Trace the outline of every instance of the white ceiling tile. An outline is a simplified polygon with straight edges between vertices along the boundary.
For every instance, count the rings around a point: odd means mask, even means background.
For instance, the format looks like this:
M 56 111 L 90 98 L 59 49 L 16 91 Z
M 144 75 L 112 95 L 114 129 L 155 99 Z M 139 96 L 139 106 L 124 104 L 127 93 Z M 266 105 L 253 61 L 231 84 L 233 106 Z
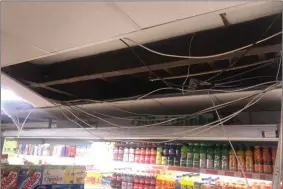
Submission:
M 63 53 L 57 54 L 43 58 L 44 59 L 39 59 L 31 61 L 32 63 L 39 64 L 50 64 L 56 62 L 61 62 L 66 60 L 70 60 L 75 58 L 84 57 L 92 55 L 101 53 L 118 49 L 121 49 L 127 47 L 119 40 L 114 40 L 112 41 L 107 42 L 100 44 L 95 45 L 88 47 L 79 49 L 74 51 L 70 51 Z
M 31 43 L 36 45 L 45 50 L 52 52 L 83 45 L 115 36 L 134 31 L 136 30 L 132 24 L 111 7 L 104 3 L 90 2 L 19 2 L 9 3 L 5 2 L 1 4 L 1 11 L 2 15 L 1 19 L 2 27 L 6 33 L 10 34 L 19 38 L 25 39 Z
M 13 64 L 20 62 L 23 60 L 27 60 L 28 59 L 37 57 L 46 54 L 46 52 L 36 47 L 22 42 L 2 32 L 1 33 L 1 67 L 7 66 Z
M 233 0 L 235 1 L 208 1 L 207 4 L 208 8 L 209 6 L 209 11 L 214 11 L 223 9 L 231 7 L 236 6 L 247 3 L 254 3 L 251 1 L 256 1 L 254 0 L 235 0 L 237 1 Z
M 123 2 L 115 3 L 128 15 L 139 25 L 143 28 L 145 28 L 181 19 L 188 17 L 199 15 L 209 11 L 210 10 L 208 6 L 206 6 L 206 1 L 195 1 L 191 2 Z

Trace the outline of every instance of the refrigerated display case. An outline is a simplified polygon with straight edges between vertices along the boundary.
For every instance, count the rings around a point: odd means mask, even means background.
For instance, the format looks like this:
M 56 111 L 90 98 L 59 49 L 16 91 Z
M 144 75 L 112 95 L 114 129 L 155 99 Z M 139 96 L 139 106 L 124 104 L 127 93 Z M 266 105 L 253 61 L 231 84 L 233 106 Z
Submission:
M 147 138 L 146 142 L 141 142 L 140 139 L 118 142 L 113 139 L 109 141 L 105 142 L 87 139 L 61 139 L 15 138 L 6 137 L 2 153 L 8 153 L 8 161 L 10 165 L 24 166 L 31 165 L 41 166 L 49 169 L 48 173 L 57 178 L 55 173 L 59 171 L 51 171 L 50 166 L 84 167 L 86 171 L 84 182 L 84 187 L 91 189 L 108 189 L 112 188 L 119 189 L 161 189 L 218 188 L 228 188 L 238 189 L 243 188 L 262 189 L 267 189 L 271 188 L 272 180 L 272 171 L 275 160 L 277 147 L 276 136 L 270 137 L 261 135 L 264 130 L 261 128 L 257 140 L 255 134 L 253 141 L 242 141 L 236 138 L 238 133 L 235 133 L 235 138 L 231 138 L 237 157 L 233 153 L 228 142 L 224 140 L 208 140 L 209 138 L 203 138 L 203 140 L 182 140 L 165 143 L 159 143 L 160 139 L 151 138 Z M 54 180 L 53 184 L 70 184 L 67 182 L 55 182 Z M 268 127 L 269 130 L 264 132 L 271 132 L 272 127 Z M 40 184 L 48 184 L 42 180 Z M 243 171 L 240 170 L 242 165 Z

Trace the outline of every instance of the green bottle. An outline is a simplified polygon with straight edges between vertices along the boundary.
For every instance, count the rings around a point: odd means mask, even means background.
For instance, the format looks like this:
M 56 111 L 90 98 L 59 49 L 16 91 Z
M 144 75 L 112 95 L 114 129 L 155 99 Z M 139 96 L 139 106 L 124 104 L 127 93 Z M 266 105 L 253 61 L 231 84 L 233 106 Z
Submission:
M 186 166 L 189 167 L 193 167 L 193 144 L 191 143 L 189 143 L 189 145 L 187 153 L 187 159 Z
M 200 151 L 200 168 L 206 168 L 207 167 L 206 162 L 207 158 L 206 160 L 207 156 L 206 149 L 206 145 L 202 143 L 201 142 Z
M 221 153 L 222 151 L 221 146 L 220 144 L 216 144 L 216 146 L 214 152 L 214 169 L 219 170 L 221 169 Z
M 229 168 L 229 162 L 228 164 L 229 158 L 229 154 L 228 145 L 226 144 L 224 144 L 222 148 L 222 159 L 221 157 L 222 161 L 221 166 L 222 166 L 222 170 L 228 170 Z
M 182 167 L 186 167 L 187 155 L 189 148 L 187 144 L 183 144 L 181 150 L 180 167 L 181 166 Z
M 195 168 L 199 168 L 200 166 L 200 151 L 199 144 L 197 143 L 195 143 L 193 149 L 193 167 Z
M 206 162 L 207 166 L 207 169 L 213 169 L 214 167 L 214 146 L 210 144 L 210 145 L 207 146 L 207 164 Z

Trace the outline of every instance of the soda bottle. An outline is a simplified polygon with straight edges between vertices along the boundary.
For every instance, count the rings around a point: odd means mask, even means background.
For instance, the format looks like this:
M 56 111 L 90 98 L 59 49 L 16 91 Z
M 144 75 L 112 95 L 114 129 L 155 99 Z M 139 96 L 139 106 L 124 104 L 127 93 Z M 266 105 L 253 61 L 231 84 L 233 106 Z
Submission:
M 129 154 L 129 162 L 134 162 L 135 160 L 135 152 L 134 143 L 132 143 L 134 142 L 130 143 Z
M 176 144 L 175 154 L 174 161 L 174 166 L 180 166 L 181 152 L 181 144 Z
M 227 170 L 229 169 L 229 165 L 228 163 L 229 159 L 229 155 L 228 146 L 227 144 L 223 144 L 222 151 L 222 158 L 221 156 L 222 161 L 221 166 L 222 166 L 222 170 Z
M 263 173 L 262 160 L 262 154 L 261 147 L 259 146 L 255 146 L 254 149 L 254 171 L 257 173 Z
M 271 156 L 271 154 L 268 147 L 264 146 L 266 147 L 263 147 L 262 153 L 263 161 L 263 172 L 267 174 L 271 174 L 272 172 Z
M 117 145 L 119 144 L 115 143 L 114 145 L 113 152 L 113 160 L 118 160 L 118 153 L 119 147 Z
M 187 156 L 188 150 L 188 146 L 185 144 L 183 144 L 181 148 L 181 153 L 180 162 L 180 166 L 185 167 L 186 167 Z
M 245 155 L 245 161 L 246 165 L 245 165 L 247 173 L 248 172 L 252 172 L 254 171 L 253 166 L 253 153 L 250 147 L 249 146 L 246 148 Z
M 160 163 L 163 165 L 167 165 L 168 162 L 169 148 L 167 143 L 165 143 L 165 146 L 163 150 L 162 162 Z
M 118 155 L 118 159 L 119 161 L 123 161 L 124 150 L 123 146 L 120 146 L 119 148 Z
M 206 148 L 205 144 L 201 143 L 200 152 L 200 163 L 199 167 L 202 168 L 206 168 L 206 162 L 207 160 L 206 157 L 207 159 L 206 154 L 207 156 L 206 152 Z
M 137 143 L 135 151 L 135 161 L 136 163 L 140 163 L 140 154 L 141 156 L 140 151 L 141 153 L 140 149 L 140 145 L 141 144 Z
M 214 152 L 214 169 L 219 170 L 221 169 L 221 146 L 220 144 L 216 144 L 216 146 Z
M 229 152 L 229 170 L 232 171 L 237 171 L 237 161 L 234 151 L 231 149 Z
M 195 168 L 199 168 L 200 164 L 200 151 L 199 144 L 197 143 L 195 143 L 193 149 L 193 167 Z
M 128 162 L 129 158 L 129 151 L 128 144 L 127 142 L 124 148 L 123 160 L 124 162 Z
M 175 148 L 173 147 L 175 147 L 173 143 L 171 144 L 169 144 L 169 148 L 168 163 L 166 164 L 170 165 L 174 165 L 175 150 Z
M 163 150 L 163 146 L 159 146 L 157 147 L 156 156 L 156 163 L 157 165 L 161 165 L 162 161 Z
M 186 166 L 189 167 L 193 167 L 193 144 L 191 143 L 189 143 L 189 145 L 187 153 L 187 157 Z
M 207 150 L 207 161 L 206 159 L 207 163 L 206 163 L 207 165 L 207 169 L 213 169 L 214 167 L 214 152 L 213 147 L 212 145 L 208 145 Z
M 245 159 L 243 147 L 244 146 L 240 145 L 239 144 L 238 149 L 236 153 L 237 153 L 238 163 L 238 170 L 242 170 L 242 168 L 244 172 L 245 170 Z

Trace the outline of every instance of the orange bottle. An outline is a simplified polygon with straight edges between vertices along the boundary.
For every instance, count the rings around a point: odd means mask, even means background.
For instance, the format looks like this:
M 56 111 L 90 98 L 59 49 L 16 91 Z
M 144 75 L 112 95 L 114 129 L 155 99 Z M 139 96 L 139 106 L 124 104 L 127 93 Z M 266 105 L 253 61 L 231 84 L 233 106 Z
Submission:
M 263 165 L 263 172 L 267 174 L 271 174 L 272 172 L 271 156 L 270 152 L 268 147 L 263 147 L 262 153 Z
M 239 146 L 239 148 L 236 153 L 237 155 L 238 161 L 239 159 L 238 164 L 238 170 L 244 169 L 242 170 L 245 171 L 245 153 L 242 146 Z
M 253 172 L 254 170 L 253 155 L 253 153 L 250 147 L 247 147 L 246 151 L 245 152 L 245 162 L 246 166 L 245 164 L 246 170 L 248 172 Z
M 262 154 L 261 147 L 259 146 L 255 146 L 254 151 L 254 171 L 257 173 L 263 173 L 262 160 Z

